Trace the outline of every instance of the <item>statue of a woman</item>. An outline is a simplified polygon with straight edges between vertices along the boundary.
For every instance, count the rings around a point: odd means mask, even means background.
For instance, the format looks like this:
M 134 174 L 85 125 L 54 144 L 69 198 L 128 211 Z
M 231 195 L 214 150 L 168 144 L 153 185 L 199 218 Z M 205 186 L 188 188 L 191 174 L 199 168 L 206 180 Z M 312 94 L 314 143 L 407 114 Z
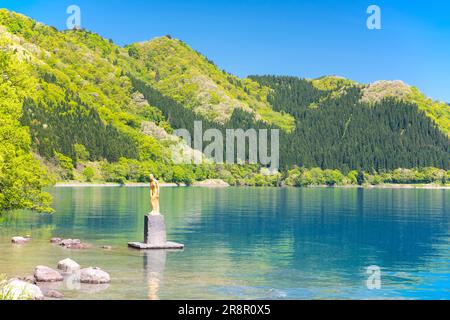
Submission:
M 154 215 L 159 215 L 160 213 L 159 200 L 160 189 L 158 181 L 155 178 L 153 174 L 151 174 L 150 177 L 150 195 L 152 211 L 151 214 Z

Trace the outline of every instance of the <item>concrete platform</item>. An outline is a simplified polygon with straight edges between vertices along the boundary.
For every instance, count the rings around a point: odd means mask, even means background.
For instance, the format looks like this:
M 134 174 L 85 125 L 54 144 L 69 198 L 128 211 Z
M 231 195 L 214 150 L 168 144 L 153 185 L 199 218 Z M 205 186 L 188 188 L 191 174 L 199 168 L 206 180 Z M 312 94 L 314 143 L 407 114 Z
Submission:
M 173 242 L 167 242 L 164 244 L 148 244 L 140 242 L 130 242 L 129 241 L 128 246 L 136 249 L 145 250 L 160 250 L 164 249 L 171 250 L 179 250 L 184 248 L 184 244 L 181 244 Z
M 166 241 L 166 229 L 164 216 L 160 215 L 155 215 L 149 214 L 144 216 L 144 242 L 129 242 L 128 245 L 129 247 L 141 250 L 179 250 L 184 248 L 183 244 L 172 242 Z

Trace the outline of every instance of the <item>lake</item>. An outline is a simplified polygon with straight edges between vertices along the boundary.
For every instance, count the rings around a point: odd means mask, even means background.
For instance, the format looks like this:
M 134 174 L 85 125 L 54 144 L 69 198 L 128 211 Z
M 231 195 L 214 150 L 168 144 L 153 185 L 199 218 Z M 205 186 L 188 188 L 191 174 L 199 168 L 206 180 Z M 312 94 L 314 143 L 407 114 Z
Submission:
M 144 214 L 150 211 L 148 188 L 101 187 L 97 188 L 51 188 L 56 212 L 52 215 L 44 215 L 23 211 L 9 213 L 0 217 L 0 272 L 12 277 L 32 274 L 36 265 L 46 265 L 56 269 L 57 261 L 70 257 L 84 267 L 97 266 L 111 274 L 112 282 L 107 286 L 79 285 L 69 279 L 55 286 L 69 299 L 450 299 L 450 190 L 326 188 L 163 188 L 161 192 L 161 210 L 165 216 L 169 240 L 185 244 L 185 250 L 176 252 L 154 251 L 142 252 L 127 248 L 127 242 L 143 240 Z M 77 238 L 92 245 L 88 250 L 69 250 L 49 243 L 50 237 Z M 379 266 L 381 289 L 368 289 L 368 266 Z M 10 244 L 13 235 L 32 235 L 32 241 L 23 247 Z M 112 250 L 101 249 L 103 245 L 112 246 Z

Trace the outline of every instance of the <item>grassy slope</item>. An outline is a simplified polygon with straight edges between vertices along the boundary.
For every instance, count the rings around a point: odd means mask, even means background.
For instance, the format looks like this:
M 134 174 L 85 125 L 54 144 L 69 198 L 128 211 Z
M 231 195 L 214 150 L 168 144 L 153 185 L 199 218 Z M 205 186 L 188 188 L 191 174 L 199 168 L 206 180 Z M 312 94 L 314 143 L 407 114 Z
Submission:
M 290 115 L 274 112 L 267 100 L 269 88 L 261 86 L 257 83 L 249 79 L 241 79 L 220 70 L 211 62 L 181 41 L 165 37 L 161 37 L 150 41 L 131 45 L 127 48 L 135 58 L 131 69 L 133 73 L 163 93 L 211 120 L 223 123 L 229 120 L 235 108 L 239 108 L 245 111 L 255 114 L 255 118 L 289 131 L 294 128 L 294 120 Z

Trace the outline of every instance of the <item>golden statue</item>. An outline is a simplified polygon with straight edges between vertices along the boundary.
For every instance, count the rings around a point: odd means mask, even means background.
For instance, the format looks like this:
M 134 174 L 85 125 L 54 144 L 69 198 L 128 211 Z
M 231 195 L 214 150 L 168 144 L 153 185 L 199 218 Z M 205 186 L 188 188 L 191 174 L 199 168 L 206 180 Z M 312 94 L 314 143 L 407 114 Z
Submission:
M 155 178 L 153 174 L 151 174 L 150 177 L 150 195 L 152 211 L 151 214 L 154 215 L 159 215 L 160 213 L 159 199 L 160 189 L 158 181 Z

